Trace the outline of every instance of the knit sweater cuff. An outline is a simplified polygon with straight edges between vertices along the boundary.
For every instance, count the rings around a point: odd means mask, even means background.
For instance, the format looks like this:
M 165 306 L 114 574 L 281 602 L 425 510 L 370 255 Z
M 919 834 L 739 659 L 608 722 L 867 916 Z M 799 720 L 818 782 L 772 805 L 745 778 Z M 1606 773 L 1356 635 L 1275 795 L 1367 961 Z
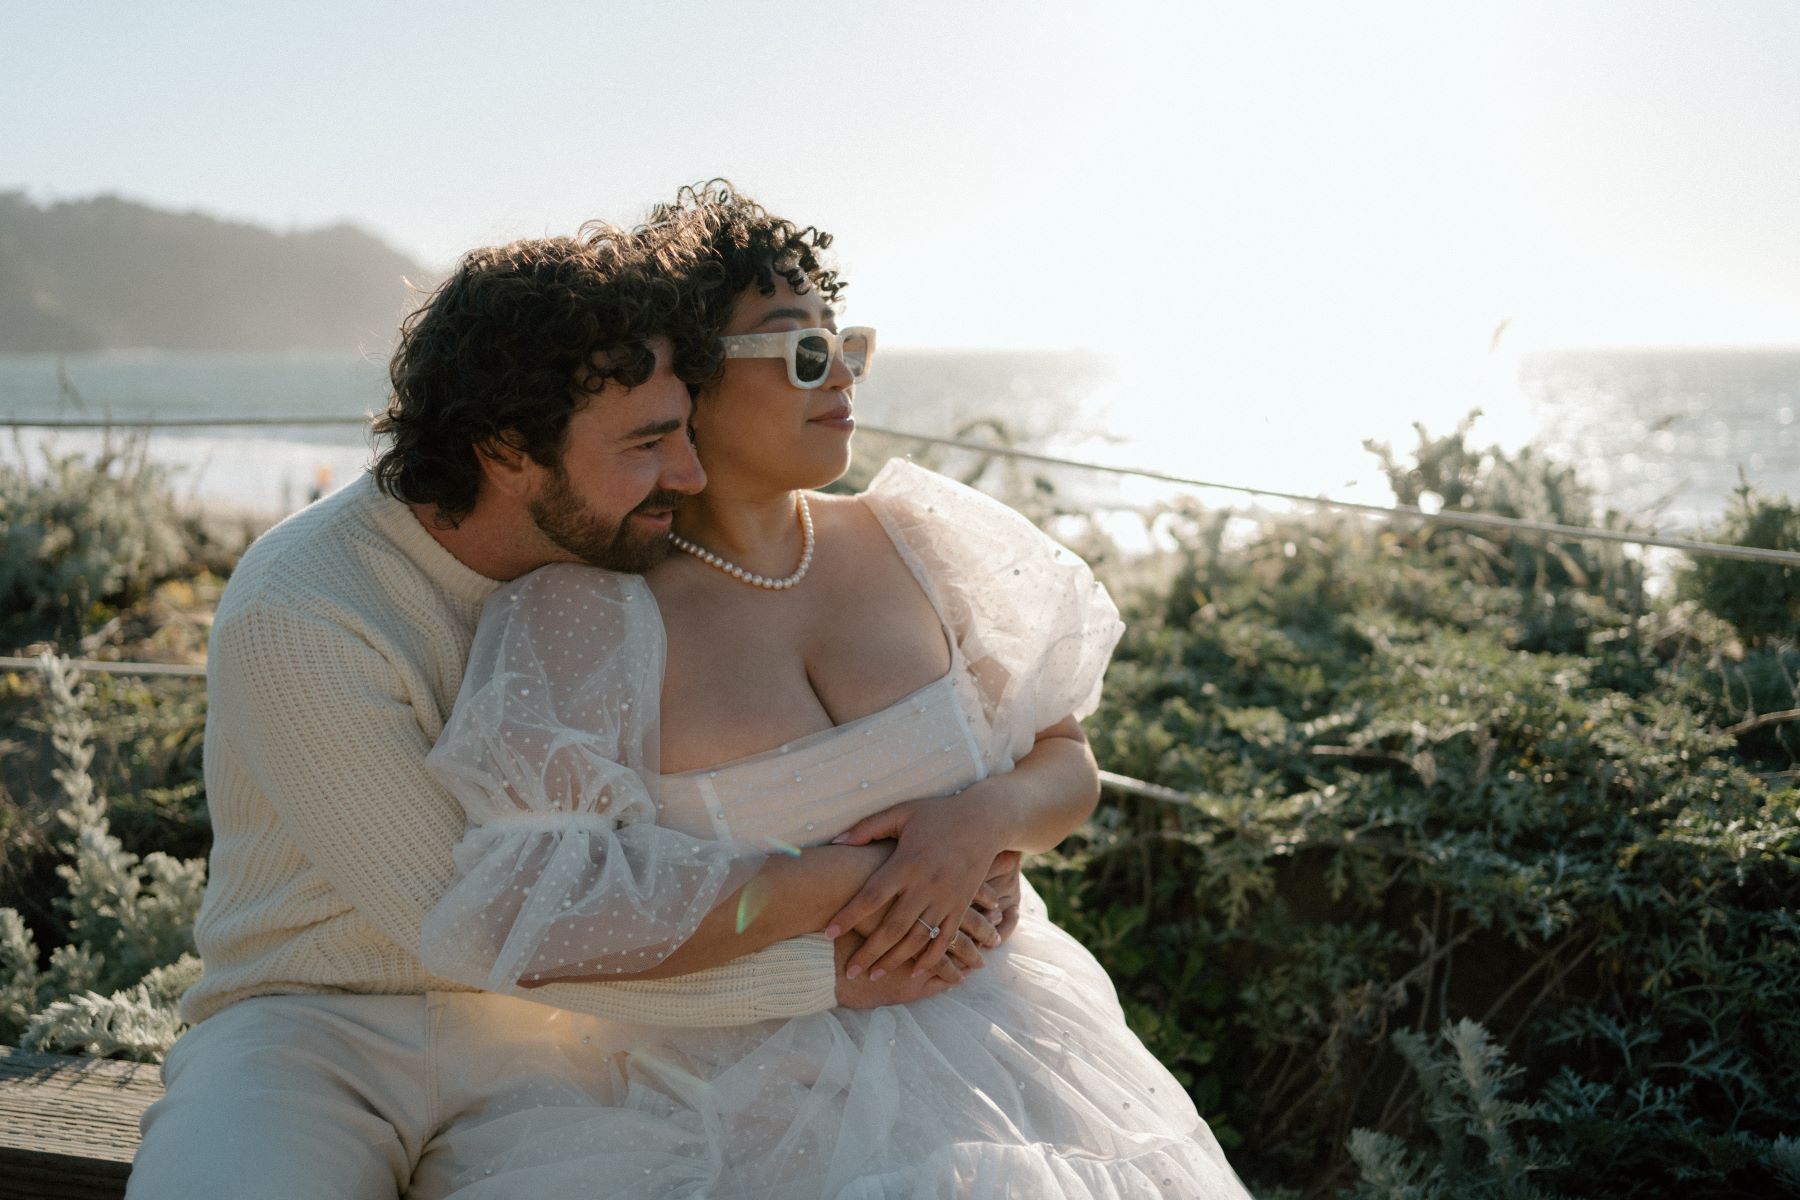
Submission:
M 836 1006 L 836 968 L 833 942 L 819 934 L 792 938 L 721 966 L 667 979 L 630 980 L 602 983 L 556 983 L 518 993 L 526 998 L 568 1010 L 625 1022 L 682 1027 L 723 1027 L 808 1015 Z
M 823 1011 L 836 1006 L 836 971 L 834 942 L 819 933 L 787 940 L 768 947 L 759 958 L 760 970 L 755 979 L 757 990 L 756 1005 L 765 1018 L 802 1016 Z

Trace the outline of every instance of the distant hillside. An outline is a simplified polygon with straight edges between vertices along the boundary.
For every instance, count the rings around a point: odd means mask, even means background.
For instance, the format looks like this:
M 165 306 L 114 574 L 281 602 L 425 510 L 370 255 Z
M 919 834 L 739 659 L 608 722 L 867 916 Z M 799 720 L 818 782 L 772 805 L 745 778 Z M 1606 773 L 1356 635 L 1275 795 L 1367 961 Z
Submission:
M 400 318 L 418 301 L 402 281 L 423 282 L 423 267 L 350 224 L 288 234 L 193 213 L 168 212 L 109 196 L 37 206 L 21 193 L 0 193 L 0 351 L 66 352 L 131 348 L 186 350 L 382 349 L 391 343 Z

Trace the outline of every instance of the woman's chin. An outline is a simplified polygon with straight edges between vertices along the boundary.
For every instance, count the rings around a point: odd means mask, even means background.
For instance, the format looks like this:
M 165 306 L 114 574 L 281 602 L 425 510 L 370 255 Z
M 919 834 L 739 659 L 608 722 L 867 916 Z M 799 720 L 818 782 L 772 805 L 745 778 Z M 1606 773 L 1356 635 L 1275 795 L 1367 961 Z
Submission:
M 795 462 L 792 470 L 784 473 L 797 481 L 791 486 L 799 489 L 812 490 L 823 488 L 838 480 L 848 472 L 852 459 L 850 440 L 846 437 L 833 452 L 809 455 L 804 465 Z
M 833 459 L 826 471 L 827 477 L 812 486 L 816 488 L 822 488 L 842 478 L 849 470 L 853 457 L 848 439 L 846 439 L 841 456 Z
M 852 445 L 846 436 L 829 448 L 813 445 L 803 454 L 794 453 L 800 446 L 785 446 L 779 460 L 772 454 L 742 456 L 728 462 L 709 461 L 704 448 L 700 455 L 701 464 L 709 479 L 709 489 L 730 484 L 734 490 L 737 481 L 784 490 L 816 490 L 830 485 L 848 473 L 852 459 Z

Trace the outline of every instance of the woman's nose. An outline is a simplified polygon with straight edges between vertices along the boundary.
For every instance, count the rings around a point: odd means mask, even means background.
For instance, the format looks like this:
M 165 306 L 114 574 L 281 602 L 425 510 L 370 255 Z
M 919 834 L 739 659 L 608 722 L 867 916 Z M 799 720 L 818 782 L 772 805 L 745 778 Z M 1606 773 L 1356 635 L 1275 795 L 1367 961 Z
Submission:
M 854 385 L 856 381 L 846 361 L 841 345 L 831 357 L 827 375 L 822 386 L 836 390 L 844 390 Z

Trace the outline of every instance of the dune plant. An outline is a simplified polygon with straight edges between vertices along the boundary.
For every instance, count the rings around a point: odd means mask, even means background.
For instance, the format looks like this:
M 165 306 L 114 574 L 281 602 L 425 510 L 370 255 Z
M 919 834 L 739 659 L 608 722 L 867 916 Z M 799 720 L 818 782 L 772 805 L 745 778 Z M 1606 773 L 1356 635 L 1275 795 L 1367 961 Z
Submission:
M 12 647 L 43 639 L 79 637 L 105 621 L 114 610 L 143 596 L 152 585 L 189 563 L 199 528 L 177 509 L 165 469 L 144 459 L 141 439 L 110 446 L 97 457 L 43 451 L 42 471 L 29 472 L 16 465 L 0 463 L 0 642 Z
M 52 774 L 62 794 L 57 818 L 64 830 L 59 846 L 66 859 L 55 871 L 67 889 L 55 904 L 64 919 L 64 941 L 43 960 L 35 939 L 17 910 L 0 907 L 0 1040 L 30 1049 L 158 1061 L 181 1031 L 175 1000 L 199 976 L 200 962 L 192 953 L 192 928 L 205 882 L 205 862 L 154 852 L 141 857 L 126 850 L 111 832 L 106 799 L 94 781 L 94 726 L 86 711 L 87 689 L 67 660 L 46 654 L 40 658 L 52 747 L 58 763 Z
M 1680 590 L 1732 624 L 1750 644 L 1800 643 L 1800 567 L 1720 558 L 1696 558 L 1680 576 Z M 1763 496 L 1745 480 L 1737 489 L 1719 527 L 1712 532 L 1716 539 L 1747 547 L 1800 552 L 1800 505 L 1784 496 Z
M 1517 1127 L 1542 1115 L 1540 1106 L 1506 1098 L 1523 1070 L 1507 1063 L 1485 1027 L 1466 1019 L 1443 1027 L 1440 1046 L 1413 1029 L 1394 1033 L 1393 1042 L 1420 1084 L 1423 1116 L 1436 1141 L 1435 1153 L 1420 1155 L 1394 1136 L 1361 1129 L 1352 1132 L 1348 1150 L 1362 1177 L 1349 1193 L 1351 1200 L 1398 1200 L 1402 1198 L 1491 1197 L 1495 1200 L 1548 1200 L 1549 1194 L 1536 1187 L 1531 1176 L 1545 1172 L 1551 1165 L 1536 1137 L 1520 1137 Z
M 1177 1069 L 1250 1178 L 1314 1196 L 1662 1196 L 1676 1183 L 1687 1198 L 1779 1194 L 1800 1115 L 1800 957 L 1792 898 L 1800 894 L 1800 799 L 1791 756 L 1752 747 L 1718 683 L 1738 635 L 1704 610 L 1643 595 L 1634 563 L 1429 525 L 1401 531 L 1320 518 L 1265 520 L 1262 537 L 1234 545 L 1217 512 L 1170 516 L 1184 548 L 1172 584 L 1133 597 L 1130 626 L 1090 733 L 1103 765 L 1184 792 L 1183 801 L 1117 796 L 1037 874 L 1054 910 L 1109 966 L 1141 1033 Z M 1400 477 L 1471 507 L 1584 523 L 1580 487 L 1556 465 L 1421 436 L 1423 459 Z M 1501 1113 L 1509 1141 L 1482 1140 Z

